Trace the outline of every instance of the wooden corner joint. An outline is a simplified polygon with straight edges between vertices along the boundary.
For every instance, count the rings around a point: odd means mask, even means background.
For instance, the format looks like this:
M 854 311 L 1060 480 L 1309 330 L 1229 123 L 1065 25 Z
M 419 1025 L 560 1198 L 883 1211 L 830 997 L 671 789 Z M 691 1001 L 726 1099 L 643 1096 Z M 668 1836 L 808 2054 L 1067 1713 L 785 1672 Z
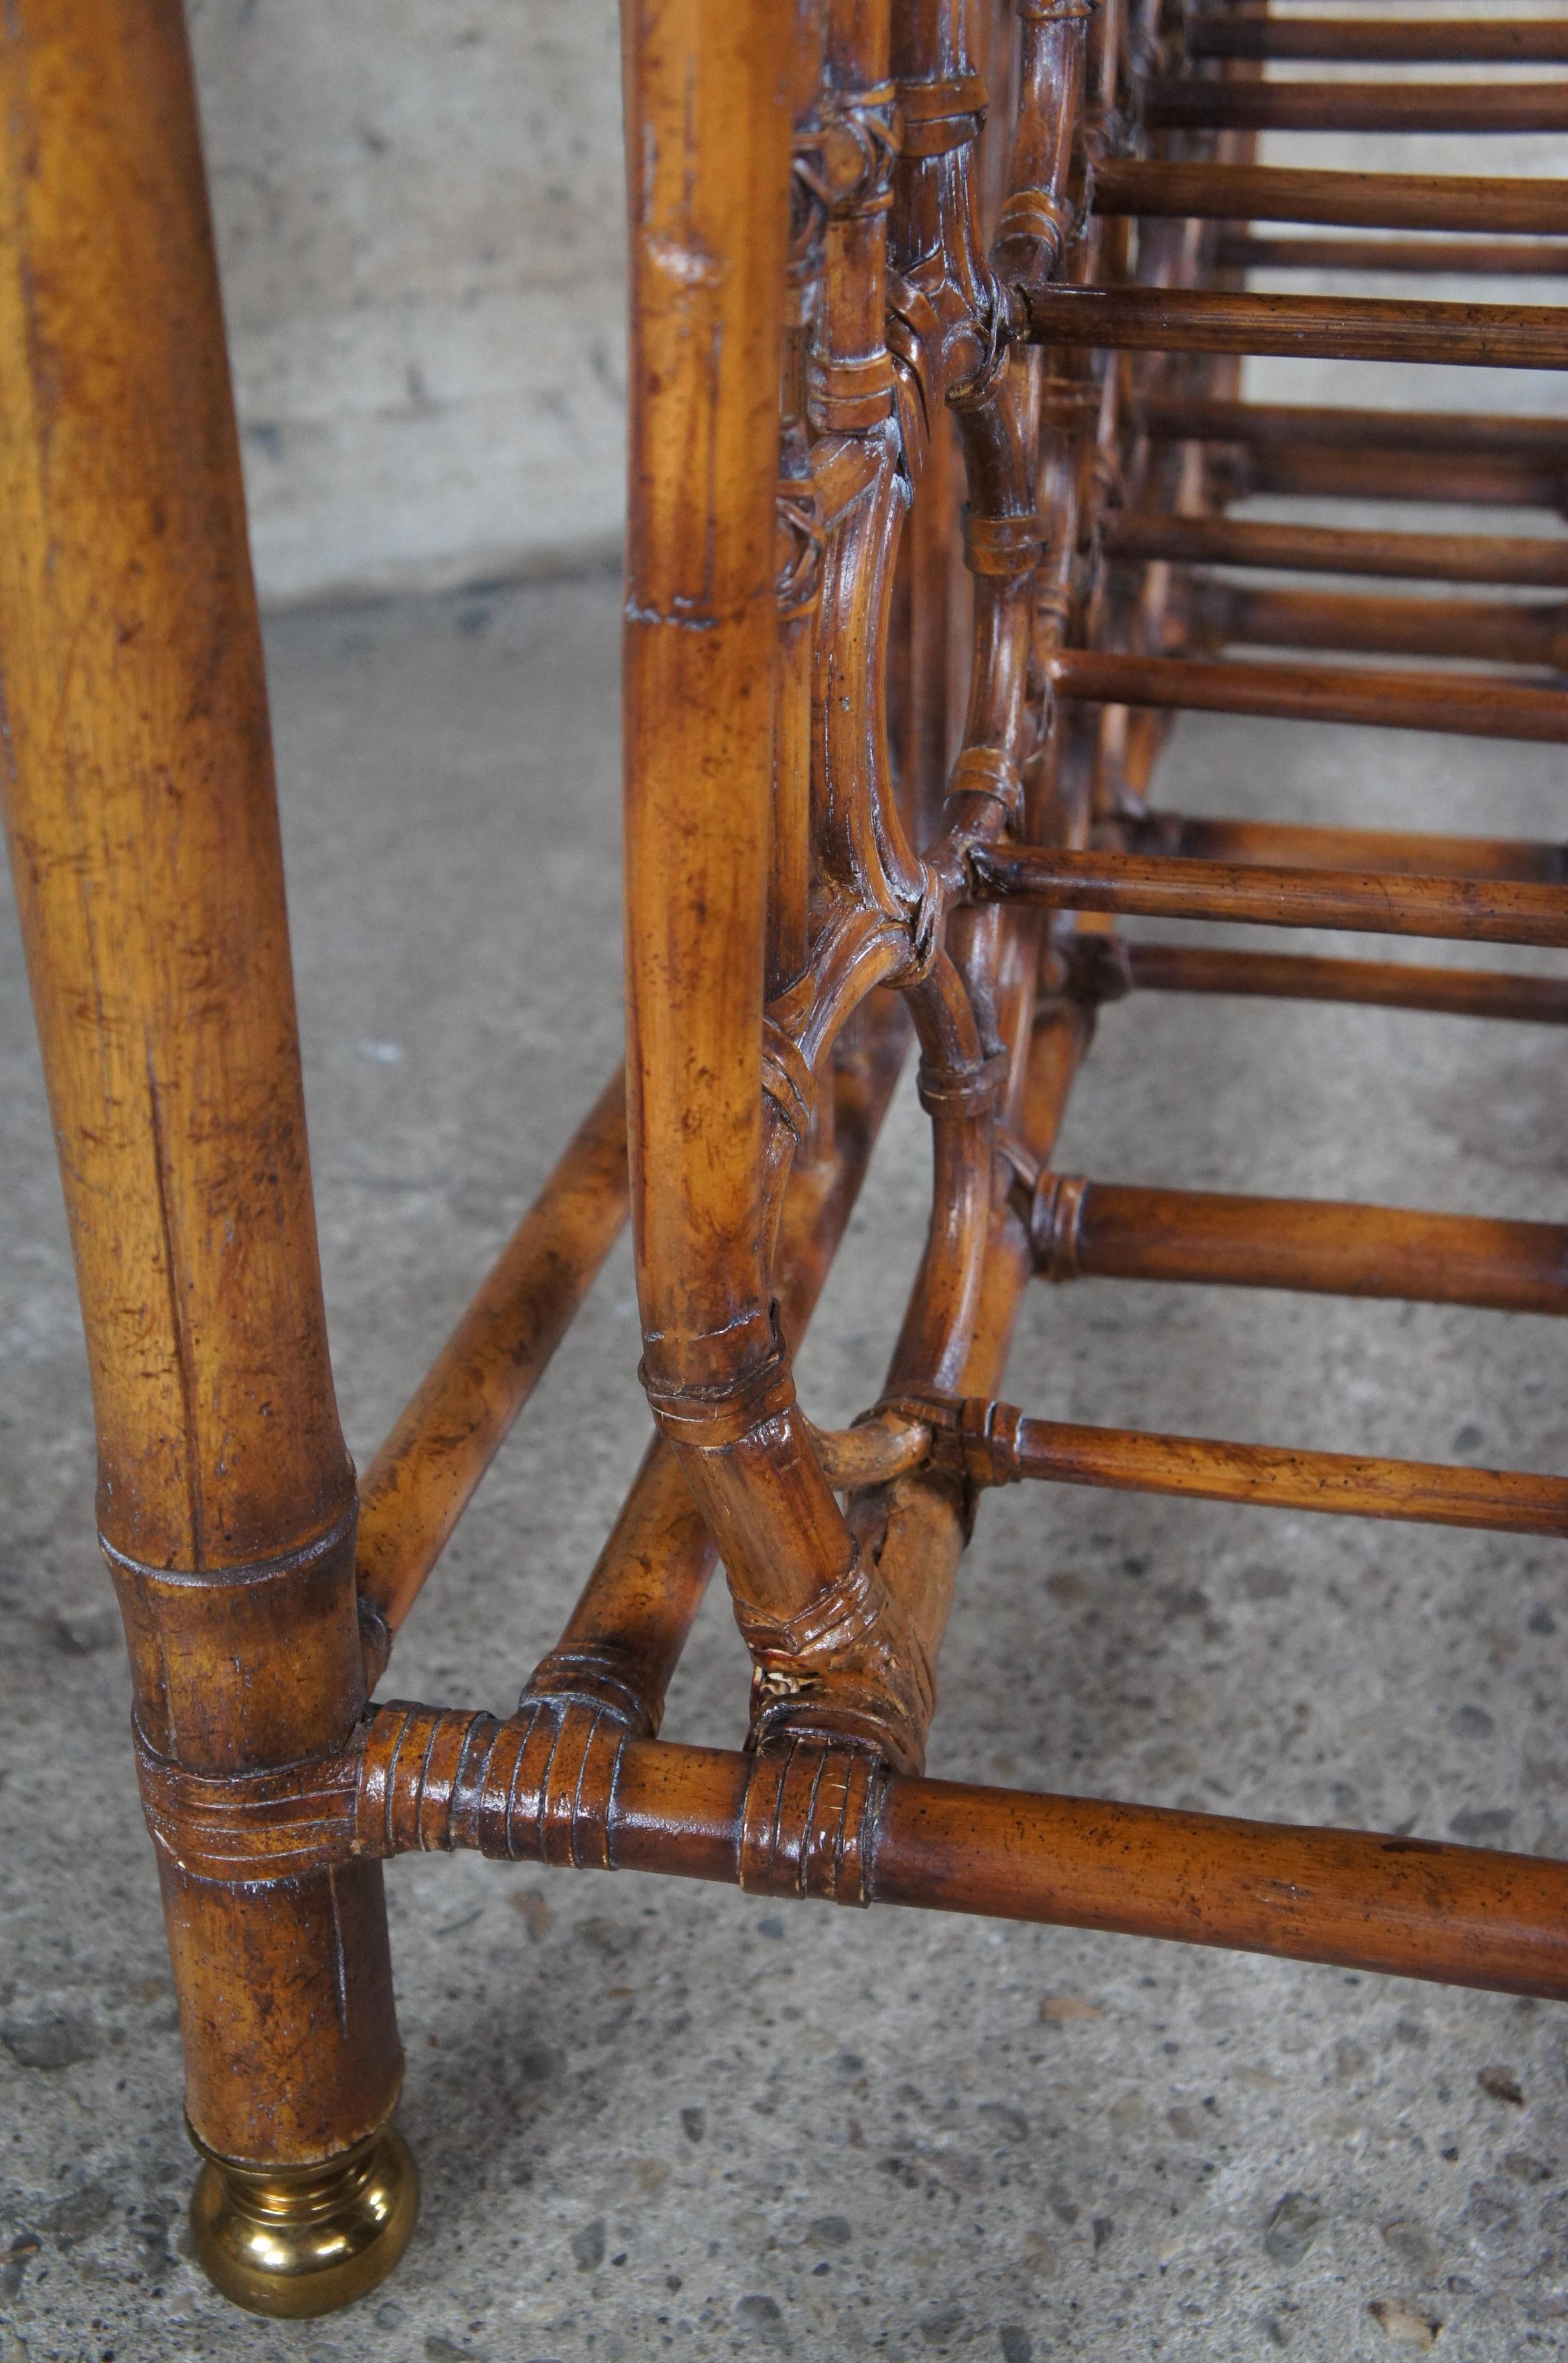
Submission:
M 925 1737 L 935 1705 L 934 1674 L 923 1641 L 903 1605 L 885 1584 L 874 1561 L 857 1548 L 845 1573 L 823 1587 L 800 1613 L 787 1619 L 773 1616 L 734 1594 L 736 1620 L 754 1663 L 749 1745 L 758 1749 L 790 1739 L 867 1747 L 900 1770 L 918 1770 L 923 1763 Z

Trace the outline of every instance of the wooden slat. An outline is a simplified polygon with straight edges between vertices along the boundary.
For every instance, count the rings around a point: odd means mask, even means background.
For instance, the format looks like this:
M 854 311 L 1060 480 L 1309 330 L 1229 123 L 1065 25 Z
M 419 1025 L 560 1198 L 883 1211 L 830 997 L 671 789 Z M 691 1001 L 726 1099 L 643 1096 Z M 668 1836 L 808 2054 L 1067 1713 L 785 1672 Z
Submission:
M 1387 1007 L 1422 1013 L 1562 1026 L 1568 1025 L 1568 980 L 1299 954 L 1270 953 L 1140 941 L 1124 947 L 1133 989 Z
M 1254 447 L 1296 449 L 1305 444 L 1320 448 L 1521 459 L 1549 469 L 1568 470 L 1568 418 L 1268 404 L 1210 398 L 1145 396 L 1135 405 L 1134 416 L 1140 430 L 1155 438 L 1242 443 Z
M 1266 165 L 1112 158 L 1097 167 L 1092 198 L 1097 214 L 1246 222 L 1264 220 L 1330 227 L 1510 236 L 1568 235 L 1568 187 L 1562 181 L 1531 178 L 1323 171 Z
M 1342 239 L 1295 235 L 1283 238 L 1222 231 L 1216 240 L 1214 261 L 1221 268 L 1413 274 L 1568 277 L 1568 244 L 1559 240 L 1427 239 Z
M 1481 19 L 1470 21 L 1314 20 L 1249 17 L 1218 13 L 1197 17 L 1185 28 L 1184 48 L 1190 58 L 1390 63 L 1568 63 L 1568 21 L 1544 19 Z
M 1362 503 L 1408 502 L 1430 505 L 1440 483 L 1442 505 L 1562 510 L 1565 490 L 1563 471 L 1516 459 L 1445 455 L 1439 469 L 1423 451 L 1345 450 L 1306 446 L 1295 449 L 1271 445 L 1238 451 L 1226 497 L 1232 499 L 1268 494 Z
M 1568 538 L 1388 532 L 1111 510 L 1101 523 L 1102 545 L 1109 554 L 1140 560 L 1393 577 L 1416 580 L 1568 589 Z
M 1264 862 L 1302 867 L 1374 871 L 1402 875 L 1507 879 L 1561 884 L 1568 878 L 1568 846 L 1533 840 L 1361 829 L 1186 815 L 1157 809 L 1108 824 L 1125 850 L 1231 862 Z
M 1007 850 L 976 848 L 969 863 L 977 899 L 1118 914 L 1541 946 L 1568 949 L 1568 891 L 1540 885 L 1254 867 L 1046 847 L 1026 847 Z
M 1554 1537 L 1568 1534 L 1568 1479 L 1532 1473 L 1463 1468 L 1085 1426 L 1025 1417 L 1018 1422 L 1015 1454 L 1018 1471 L 1024 1479 L 1318 1513 Z
M 1537 369 L 1568 368 L 1568 318 L 1556 308 L 1256 294 L 1131 286 L 1110 288 L 1055 286 L 1030 293 L 1028 336 L 1032 342 L 1118 349 L 1185 350 Z
M 1568 81 L 1488 83 L 1462 83 L 1218 82 L 1176 80 L 1154 83 L 1144 94 L 1143 121 L 1151 130 L 1217 130 L 1494 134 L 1556 132 L 1568 128 Z
M 1568 693 L 1488 679 L 1264 661 L 1208 662 L 1075 649 L 1054 652 L 1047 667 L 1060 696 L 1079 701 L 1421 730 L 1544 743 L 1568 743 Z
M 1310 648 L 1328 650 L 1451 657 L 1512 665 L 1568 669 L 1568 605 L 1419 597 L 1389 597 L 1242 586 L 1213 580 L 1197 583 L 1203 639 L 1216 638 L 1222 645 Z
M 1089 1182 L 1057 1196 L 1058 1219 L 1048 1237 L 1035 1240 L 1042 1267 L 1054 1281 L 1089 1276 L 1248 1287 L 1452 1304 L 1560 1315 L 1568 1311 L 1568 1226 L 1348 1204 Z

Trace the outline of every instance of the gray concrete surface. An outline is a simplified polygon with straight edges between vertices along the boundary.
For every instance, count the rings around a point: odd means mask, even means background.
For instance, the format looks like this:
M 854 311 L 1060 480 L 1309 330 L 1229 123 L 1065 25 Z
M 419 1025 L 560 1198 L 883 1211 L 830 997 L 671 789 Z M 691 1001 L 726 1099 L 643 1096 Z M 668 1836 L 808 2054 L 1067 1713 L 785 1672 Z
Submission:
M 403 2119 L 425 2173 L 424 2223 L 397 2280 L 352 2316 L 283 2329 L 229 2313 L 187 2260 L 177 2042 L 149 1852 L 135 1798 L 119 1634 L 92 1540 L 90 1422 L 63 1223 L 8 905 L 0 1095 L 6 1182 L 0 1287 L 0 2358 L 27 2363 L 580 2363 L 657 2357 L 1212 2362 L 1555 2357 L 1568 2346 L 1568 2023 L 1555 2007 L 1053 1930 L 763 1905 L 724 1891 L 440 1859 L 399 1862 L 388 1875 L 408 2076 Z M 362 1463 L 617 1053 L 615 586 L 591 579 L 495 596 L 287 616 L 271 635 L 316 1177 L 344 1419 Z M 1564 1552 L 1552 1545 L 1022 1488 L 986 1504 L 944 1659 L 933 1770 L 1070 1791 L 1568 1851 Z M 1064 1160 L 1099 1174 L 1562 1217 L 1568 1169 L 1561 1035 L 1465 1021 L 1169 1000 L 1111 1010 L 1070 1119 Z M 1015 1400 L 1087 1418 L 1540 1468 L 1568 1466 L 1561 1342 L 1542 1319 L 1090 1282 L 1031 1300 L 1009 1382 Z M 405 1694 L 505 1708 L 590 1563 L 645 1438 L 628 1262 L 618 1253 L 406 1632 L 392 1680 Z M 1198 809 L 1561 834 L 1561 752 L 1223 720 L 1182 727 L 1165 788 Z M 807 1403 L 835 1417 L 873 1394 L 915 1253 L 926 1167 L 922 1118 L 900 1102 L 802 1373 Z M 668 1730 L 734 1740 L 743 1725 L 743 1662 L 722 1594 L 711 1600 L 675 1690 Z

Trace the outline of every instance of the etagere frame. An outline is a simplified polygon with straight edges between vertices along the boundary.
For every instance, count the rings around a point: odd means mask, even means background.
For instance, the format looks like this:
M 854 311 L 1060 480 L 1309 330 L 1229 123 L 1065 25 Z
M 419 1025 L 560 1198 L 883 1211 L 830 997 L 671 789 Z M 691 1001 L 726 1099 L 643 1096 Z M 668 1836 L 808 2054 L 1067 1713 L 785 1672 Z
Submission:
M 1568 64 L 1568 21 L 1297 18 L 1202 0 L 625 0 L 632 349 L 625 664 L 627 1068 L 611 1081 L 360 1482 L 337 1424 L 317 1267 L 259 635 L 191 78 L 179 0 L 10 0 L 0 31 L 5 207 L 0 276 L 0 636 L 6 815 L 84 1310 L 100 1448 L 100 1525 L 133 1660 L 137 1756 L 181 1999 L 199 2253 L 222 2289 L 263 2313 L 319 2313 L 371 2287 L 407 2242 L 417 2185 L 391 2119 L 401 2077 L 380 1863 L 420 1847 L 722 1880 L 771 1896 L 913 1904 L 1148 1934 L 1545 1996 L 1568 1997 L 1568 1865 L 1450 1845 L 953 1784 L 922 1775 L 940 1643 L 980 1493 L 1022 1478 L 1563 1536 L 1568 1480 L 1046 1422 L 998 1400 L 1028 1281 L 1094 1273 L 1564 1312 L 1568 1226 L 1119 1185 L 1055 1169 L 1060 1115 L 1103 1002 L 1134 992 L 1219 993 L 1568 1024 L 1568 978 L 1121 940 L 1121 914 L 1568 948 L 1568 855 L 1556 845 L 1183 817 L 1148 801 L 1171 716 L 1191 709 L 1568 741 L 1568 544 L 1538 537 L 1264 527 L 1225 516 L 1246 493 L 1561 507 L 1568 419 L 1271 406 L 1242 399 L 1240 358 L 1269 352 L 1562 370 L 1568 314 L 1556 305 L 1253 294 L 1249 268 L 1561 276 L 1568 264 L 1568 183 L 1276 169 L 1255 160 L 1261 129 L 1568 130 L 1568 80 L 1487 80 L 1489 64 Z M 508 1715 L 371 1701 L 399 1628 L 631 1211 L 654 1443 L 565 1629 Z M 911 1037 L 934 1147 L 931 1229 L 878 1401 L 849 1429 L 823 1431 L 796 1400 L 790 1361 L 840 1242 Z M 744 1752 L 660 1740 L 668 1681 L 721 1559 L 754 1670 Z M 1465 81 L 1267 79 L 1272 61 L 1475 66 Z M 1524 600 L 1311 589 L 1321 573 L 1560 594 Z M 1308 576 L 1309 588 L 1247 587 L 1253 570 Z

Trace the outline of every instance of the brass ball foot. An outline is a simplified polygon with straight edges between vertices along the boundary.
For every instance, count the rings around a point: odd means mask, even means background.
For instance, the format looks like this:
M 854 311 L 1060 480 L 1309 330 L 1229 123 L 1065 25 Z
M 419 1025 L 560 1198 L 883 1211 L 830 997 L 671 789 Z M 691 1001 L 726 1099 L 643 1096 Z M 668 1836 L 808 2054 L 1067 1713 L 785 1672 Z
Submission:
M 389 2124 L 328 2162 L 304 2166 L 254 2167 L 220 2158 L 191 2135 L 203 2160 L 191 2202 L 191 2222 L 198 2261 L 219 2291 L 240 2307 L 265 2316 L 298 2318 L 323 2314 L 349 2304 L 377 2286 L 403 2257 L 417 2218 L 420 2189 L 413 2156 L 400 2135 Z

